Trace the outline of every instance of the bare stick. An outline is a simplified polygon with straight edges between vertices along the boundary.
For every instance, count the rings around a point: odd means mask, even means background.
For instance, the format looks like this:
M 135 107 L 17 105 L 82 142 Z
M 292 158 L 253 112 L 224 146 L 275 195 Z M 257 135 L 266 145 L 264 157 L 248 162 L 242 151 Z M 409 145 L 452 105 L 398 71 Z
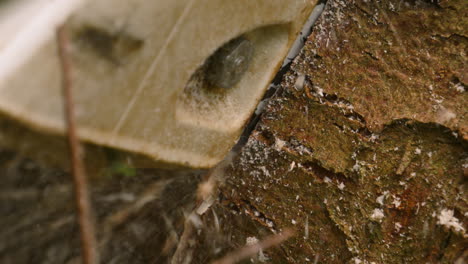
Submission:
M 295 234 L 291 229 L 287 229 L 280 234 L 269 236 L 263 240 L 255 244 L 241 248 L 228 254 L 224 257 L 215 261 L 211 264 L 233 264 L 241 260 L 255 255 L 262 250 L 278 245 L 289 238 Z
M 178 244 L 175 252 L 171 260 L 171 264 L 176 264 L 187 263 L 186 259 L 190 259 L 191 257 L 191 252 L 189 249 L 190 245 L 189 241 L 191 236 L 193 235 L 194 231 L 196 231 L 191 221 L 190 220 L 190 215 L 188 215 L 184 225 L 184 230 L 182 234 Z
M 75 194 L 78 217 L 78 221 L 80 229 L 80 234 L 83 264 L 94 264 L 98 263 L 98 256 L 96 238 L 94 224 L 92 219 L 90 202 L 86 175 L 81 155 L 81 151 L 80 144 L 77 138 L 75 121 L 73 95 L 72 92 L 72 72 L 69 54 L 69 42 L 65 26 L 60 26 L 57 31 L 57 41 L 62 73 L 62 85 L 64 100 L 65 116 L 70 153 L 72 172 L 74 183 Z

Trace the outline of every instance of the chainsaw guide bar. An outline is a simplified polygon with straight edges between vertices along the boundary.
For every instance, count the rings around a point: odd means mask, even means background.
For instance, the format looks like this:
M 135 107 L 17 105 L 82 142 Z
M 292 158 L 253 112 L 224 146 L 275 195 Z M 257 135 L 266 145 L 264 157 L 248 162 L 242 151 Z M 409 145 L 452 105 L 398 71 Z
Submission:
M 266 100 L 274 94 L 284 73 L 301 49 L 314 23 L 324 9 L 325 2 L 296 0 L 243 0 L 233 1 L 211 0 L 100 0 L 96 1 L 76 0 L 19 0 L 0 3 L 0 100 L 0 113 L 41 133 L 63 135 L 65 131 L 60 71 L 54 30 L 64 22 L 71 38 L 71 55 L 78 136 L 82 141 L 144 155 L 160 163 L 179 165 L 195 168 L 210 168 L 224 159 L 229 152 L 240 149 L 255 126 Z

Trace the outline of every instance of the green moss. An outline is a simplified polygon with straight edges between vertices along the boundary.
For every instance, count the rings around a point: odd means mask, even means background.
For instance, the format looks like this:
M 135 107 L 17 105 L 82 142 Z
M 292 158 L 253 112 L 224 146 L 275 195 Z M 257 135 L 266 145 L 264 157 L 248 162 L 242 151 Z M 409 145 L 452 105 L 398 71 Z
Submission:
M 451 88 L 454 76 L 462 83 L 463 59 L 459 52 L 467 45 L 467 38 L 454 38 L 454 34 L 463 35 L 465 29 L 459 26 L 468 20 L 459 16 L 456 9 L 444 9 L 430 3 L 398 5 L 397 1 L 357 1 L 356 4 L 332 5 L 311 37 L 299 59 L 283 80 L 284 92 L 271 102 L 259 126 L 229 173 L 228 181 L 223 189 L 227 199 L 237 200 L 240 206 L 246 203 L 274 223 L 272 230 L 293 226 L 302 234 L 308 219 L 310 238 L 283 244 L 284 258 L 291 263 L 300 263 L 302 258 L 319 255 L 323 263 L 343 263 L 355 257 L 363 261 L 382 263 L 426 263 L 455 261 L 463 251 L 460 241 L 464 235 L 436 224 L 441 210 L 445 208 L 453 208 L 460 222 L 468 209 L 466 197 L 460 194 L 463 186 L 467 144 L 463 138 L 466 125 L 465 110 L 466 93 L 457 93 Z M 444 106 L 456 115 L 455 119 L 442 122 L 438 112 Z M 294 83 L 298 72 L 307 75 L 303 90 L 296 90 Z M 384 215 L 380 220 L 372 216 L 375 209 L 383 210 Z M 443 40 L 433 36 L 447 36 Z M 285 256 L 295 256 L 296 261 Z

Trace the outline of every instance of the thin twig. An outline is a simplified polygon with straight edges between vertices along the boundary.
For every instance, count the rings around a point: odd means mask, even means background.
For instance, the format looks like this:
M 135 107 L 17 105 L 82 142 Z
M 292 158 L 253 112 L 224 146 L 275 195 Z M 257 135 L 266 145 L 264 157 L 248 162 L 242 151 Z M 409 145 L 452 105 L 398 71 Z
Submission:
M 232 162 L 233 158 L 238 154 L 239 148 L 238 150 L 229 152 L 223 161 L 222 161 L 203 176 L 202 181 L 198 186 L 197 191 L 197 195 L 195 203 L 195 207 L 185 219 L 184 230 L 177 245 L 175 252 L 172 257 L 171 264 L 176 264 L 187 263 L 186 259 L 190 259 L 193 251 L 190 249 L 191 245 L 190 241 L 194 235 L 196 230 L 193 225 L 193 217 L 204 214 L 215 201 L 215 197 L 216 187 L 223 182 L 225 175 L 224 175 L 227 168 Z
M 232 252 L 228 254 L 224 257 L 215 261 L 211 264 L 233 264 L 238 262 L 246 258 L 251 257 L 255 255 L 262 250 L 275 246 L 280 244 L 295 234 L 291 229 L 287 229 L 279 234 L 269 236 L 263 240 L 255 244 L 244 247 Z
M 190 245 L 189 241 L 192 236 L 194 233 L 195 229 L 189 215 L 189 216 L 186 217 L 186 220 L 184 224 L 184 230 L 181 236 L 175 252 L 172 257 L 171 262 L 171 264 L 176 264 L 187 263 L 186 259 L 191 259 L 192 257 L 192 252 L 190 249 L 189 251 Z
M 69 53 L 69 42 L 65 26 L 60 26 L 57 31 L 57 41 L 62 73 L 62 85 L 64 100 L 65 116 L 70 152 L 71 166 L 74 183 L 75 194 L 78 217 L 78 221 L 80 228 L 80 234 L 82 253 L 83 264 L 95 264 L 99 262 L 98 257 L 95 229 L 92 217 L 91 206 L 90 202 L 86 175 L 81 155 L 81 151 L 80 144 L 77 138 L 72 89 L 72 71 Z
M 171 183 L 174 180 L 172 179 L 158 181 L 150 185 L 139 195 L 137 200 L 127 206 L 124 207 L 106 217 L 102 222 L 103 229 L 101 237 L 99 243 L 100 246 L 104 245 L 110 240 L 113 229 L 122 224 L 131 216 L 137 213 L 148 203 L 159 199 L 164 187 Z

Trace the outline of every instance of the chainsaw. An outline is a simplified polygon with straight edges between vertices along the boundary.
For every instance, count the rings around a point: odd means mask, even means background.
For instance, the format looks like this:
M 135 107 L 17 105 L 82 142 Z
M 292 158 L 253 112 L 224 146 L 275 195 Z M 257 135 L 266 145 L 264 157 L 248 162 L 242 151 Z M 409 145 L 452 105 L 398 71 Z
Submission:
M 134 0 L 12 0 L 0 1 L 0 113 L 42 133 L 65 135 L 65 129 L 60 66 L 54 33 L 57 27 L 65 23 L 70 36 L 77 133 L 81 141 L 145 155 L 159 162 L 198 168 L 209 168 L 221 161 L 233 147 L 241 145 L 255 126 L 265 101 L 275 92 L 282 75 L 299 52 L 314 23 L 324 8 L 325 2 L 298 0 L 158 0 L 154 1 Z

